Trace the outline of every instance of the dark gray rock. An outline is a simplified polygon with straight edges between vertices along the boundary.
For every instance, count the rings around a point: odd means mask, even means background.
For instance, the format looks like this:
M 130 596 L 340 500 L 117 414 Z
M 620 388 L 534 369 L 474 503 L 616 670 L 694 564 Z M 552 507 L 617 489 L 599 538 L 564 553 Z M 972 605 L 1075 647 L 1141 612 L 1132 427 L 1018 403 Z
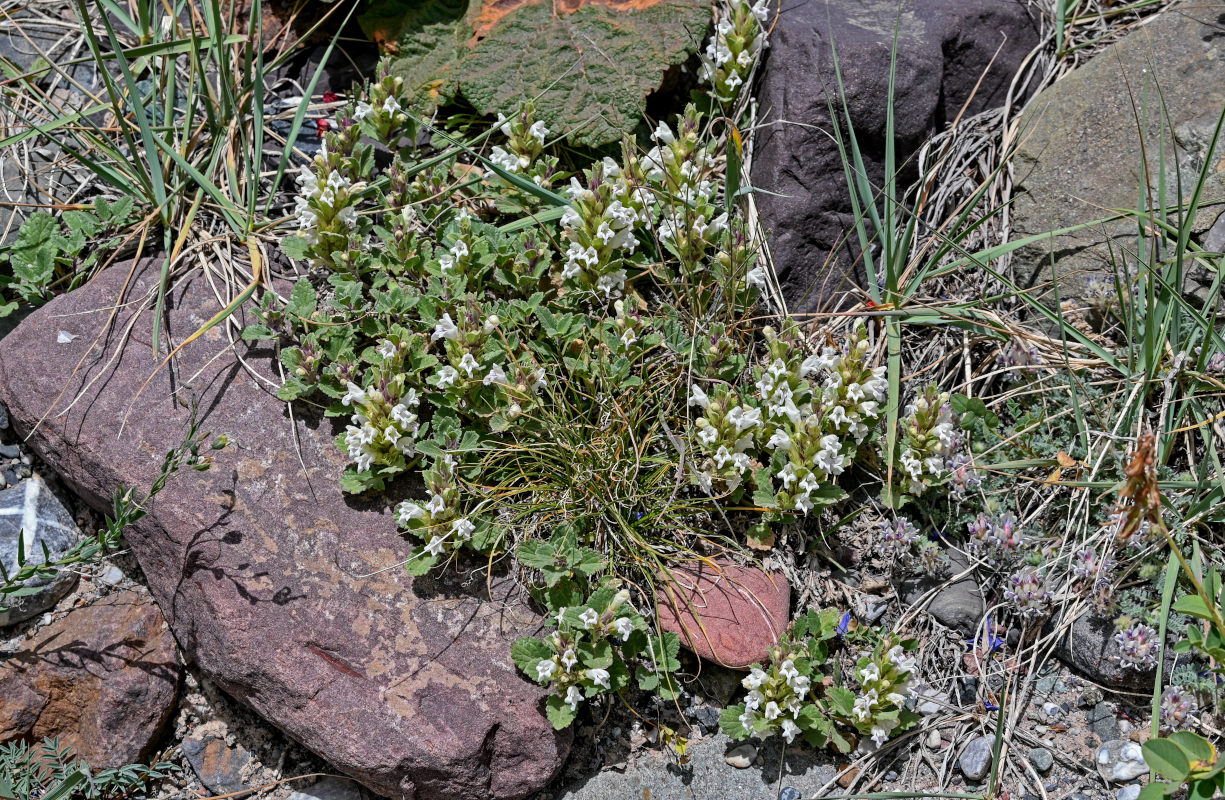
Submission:
M 982 781 L 988 774 L 992 764 L 995 739 L 991 736 L 980 736 L 971 741 L 960 754 L 958 764 L 963 775 L 970 781 Z
M 0 444 L 0 457 L 11 459 L 20 458 L 20 448 L 15 444 Z
M 884 138 L 891 52 L 896 22 L 900 22 L 895 93 L 895 135 L 899 165 L 909 158 L 928 136 L 952 120 L 972 93 L 968 115 L 1001 104 L 1019 64 L 1038 41 L 1037 19 L 1024 2 L 1011 0 L 881 0 L 842 3 L 804 0 L 784 4 L 771 35 L 759 91 L 762 125 L 758 132 L 752 176 L 754 185 L 781 196 L 757 195 L 761 222 L 770 235 L 771 252 L 790 311 L 815 311 L 846 287 L 854 256 L 843 251 L 823 270 L 830 253 L 845 240 L 853 220 L 844 170 L 832 132 L 828 103 L 832 100 L 841 118 L 831 43 L 836 46 L 849 110 L 864 156 L 868 179 L 878 188 L 883 178 Z M 988 71 L 987 66 L 1002 43 L 1003 47 Z M 977 93 L 972 88 L 983 77 Z
M 80 540 L 81 534 L 71 514 L 39 476 L 33 476 L 21 485 L 0 491 L 0 560 L 10 573 L 17 569 L 19 535 L 22 540 L 25 562 L 33 564 L 44 562 L 43 545 L 54 560 L 66 553 Z M 1 601 L 9 606 L 8 611 L 0 611 L 0 627 L 29 619 L 49 609 L 72 588 L 76 580 L 76 573 L 65 569 L 49 579 L 31 579 L 25 587 L 41 589 L 33 594 Z
M 1116 631 L 1111 621 L 1096 618 L 1088 613 L 1074 621 L 1069 633 L 1058 640 L 1055 653 L 1068 666 L 1081 673 L 1094 682 L 1107 687 L 1140 691 L 1151 691 L 1155 669 L 1142 670 L 1122 667 L 1119 658 L 1120 652 L 1114 638 Z
M 1052 753 L 1044 748 L 1038 747 L 1029 750 L 1028 758 L 1034 769 L 1040 773 L 1044 774 L 1052 768 L 1053 764 L 1053 757 Z
M 924 596 L 934 590 L 936 593 L 925 606 L 926 610 L 943 624 L 968 636 L 974 635 L 985 609 L 982 591 L 972 574 L 945 586 L 947 578 L 934 578 L 924 575 L 904 575 L 898 585 L 898 592 L 903 604 L 912 606 L 923 601 Z M 968 560 L 960 553 L 949 551 L 950 575 L 960 574 L 968 567 Z
M 1220 45 L 1220 17 L 1225 11 L 1222 0 L 1178 2 L 1041 93 L 1027 109 L 1014 162 L 1016 196 L 1010 217 L 1014 240 L 1107 217 L 1110 209 L 1135 208 L 1139 194 L 1147 188 L 1155 195 L 1164 152 L 1167 192 L 1176 194 L 1178 173 L 1185 198 L 1189 199 L 1225 98 L 1225 62 Z M 1091 303 L 1099 291 L 1113 292 L 1114 265 L 1122 248 L 1136 249 L 1136 221 L 1123 219 L 1045 240 L 1017 251 L 1012 264 L 1023 286 L 1044 286 L 1056 276 L 1061 300 Z M 1192 223 L 1199 241 L 1225 242 L 1225 206 L 1220 204 L 1225 182 L 1219 169 L 1212 169 L 1203 196 L 1209 203 Z M 1190 265 L 1184 290 L 1202 297 L 1212 272 Z M 1040 294 L 1053 304 L 1053 287 Z M 1143 138 L 1137 127 L 1143 118 Z
M 1104 742 L 1120 738 L 1120 730 L 1113 705 L 1107 702 L 1099 702 L 1091 709 L 1086 714 L 1089 730 L 1096 735 Z
M 976 697 L 978 686 L 978 680 L 971 676 L 963 676 L 956 679 L 950 694 L 950 702 L 959 707 L 963 707 L 972 706 L 976 701 Z

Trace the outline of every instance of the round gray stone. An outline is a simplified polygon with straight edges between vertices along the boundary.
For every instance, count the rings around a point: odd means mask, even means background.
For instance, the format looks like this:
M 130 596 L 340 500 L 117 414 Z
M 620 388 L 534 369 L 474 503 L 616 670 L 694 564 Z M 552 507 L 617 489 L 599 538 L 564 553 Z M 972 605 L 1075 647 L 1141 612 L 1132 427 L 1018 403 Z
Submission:
M 990 736 L 980 736 L 969 743 L 962 752 L 958 761 L 961 772 L 971 781 L 982 781 L 988 774 L 992 764 L 995 739 Z
M 1102 778 L 1109 783 L 1121 783 L 1148 774 L 1149 768 L 1144 759 L 1142 748 L 1139 744 L 1128 740 L 1116 739 L 1105 743 L 1097 749 L 1095 760 L 1098 771 Z
M 1052 768 L 1053 764 L 1053 756 L 1046 748 L 1037 747 L 1030 749 L 1028 756 L 1030 762 L 1036 771 L 1044 774 Z

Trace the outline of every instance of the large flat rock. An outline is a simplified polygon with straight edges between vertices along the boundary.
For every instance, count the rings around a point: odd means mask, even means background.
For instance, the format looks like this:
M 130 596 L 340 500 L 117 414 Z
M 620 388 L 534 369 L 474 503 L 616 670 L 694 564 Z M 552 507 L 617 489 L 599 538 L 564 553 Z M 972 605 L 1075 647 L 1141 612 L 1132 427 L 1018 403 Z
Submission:
M 1014 165 L 1016 199 L 1012 207 L 1012 236 L 1020 238 L 1106 218 L 1119 209 L 1135 209 L 1146 189 L 1156 201 L 1164 168 L 1167 201 L 1177 204 L 1180 175 L 1183 200 L 1191 196 L 1225 99 L 1225 36 L 1220 23 L 1225 7 L 1221 0 L 1178 3 L 1154 17 L 1038 95 L 1027 108 Z M 1113 293 L 1116 267 L 1136 270 L 1137 221 L 1122 219 L 1040 241 L 1017 252 L 1013 263 L 1020 285 L 1037 287 L 1053 306 L 1056 277 L 1061 298 L 1088 299 L 1104 290 Z M 1202 198 L 1208 204 L 1193 222 L 1199 240 L 1207 249 L 1219 251 L 1225 247 L 1225 227 L 1215 226 L 1225 210 L 1225 143 L 1218 143 Z M 1183 289 L 1201 295 L 1214 277 L 1205 268 L 1191 267 Z
M 506 581 L 462 580 L 455 574 L 412 580 L 399 565 L 412 549 L 396 531 L 388 501 L 360 504 L 342 494 L 336 482 L 343 466 L 331 422 L 297 415 L 293 424 L 269 384 L 251 377 L 236 357 L 271 375 L 272 353 L 241 342 L 233 350 L 218 326 L 187 347 L 171 370 L 162 369 L 137 398 L 158 360 L 151 348 L 151 311 L 128 326 L 135 309 L 148 306 L 160 265 L 145 263 L 129 279 L 127 266 L 112 266 L 84 288 L 57 299 L 27 318 L 0 346 L 0 396 L 17 428 L 83 497 L 104 511 L 119 484 L 148 488 L 167 450 L 181 442 L 194 393 L 204 429 L 227 434 L 232 442 L 209 471 L 176 475 L 127 538 L 183 651 L 220 686 L 337 767 L 381 794 L 397 798 L 517 798 L 547 784 L 568 752 L 569 733 L 556 734 L 543 715 L 543 692 L 517 675 L 508 651 L 512 640 L 539 622 Z M 166 328 L 171 343 L 181 342 L 221 307 L 208 283 L 198 273 L 170 294 Z M 108 324 L 112 307 L 123 301 L 120 313 Z

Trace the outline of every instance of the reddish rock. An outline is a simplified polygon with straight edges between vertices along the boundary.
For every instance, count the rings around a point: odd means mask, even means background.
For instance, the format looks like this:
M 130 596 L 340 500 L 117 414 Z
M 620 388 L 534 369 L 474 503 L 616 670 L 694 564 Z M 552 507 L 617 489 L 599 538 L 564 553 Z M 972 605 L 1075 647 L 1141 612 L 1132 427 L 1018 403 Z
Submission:
M 186 758 L 203 785 L 214 794 L 227 794 L 241 792 L 251 788 L 244 779 L 243 772 L 251 763 L 250 753 L 240 746 L 229 747 L 223 738 L 213 735 L 198 736 L 194 734 L 183 741 L 181 748 Z
M 91 605 L 75 609 L 62 619 L 40 630 L 0 665 L 0 743 L 23 737 L 55 737 L 72 748 L 94 769 L 112 768 L 143 760 L 172 713 L 181 670 L 174 641 L 158 608 L 146 597 L 132 590 L 104 597 Z
M 659 618 L 663 629 L 679 634 L 683 644 L 699 656 L 733 668 L 747 668 L 750 664 L 765 662 L 769 648 L 776 644 L 790 620 L 790 585 L 780 573 L 768 574 L 757 568 L 716 561 L 717 569 L 705 564 L 695 569 L 673 570 L 674 582 L 665 585 L 659 604 Z
M 539 622 L 510 582 L 493 580 L 489 598 L 484 577 L 470 586 L 448 574 L 413 580 L 402 567 L 413 545 L 396 531 L 389 497 L 365 502 L 343 495 L 337 483 L 346 461 L 334 444 L 335 424 L 299 410 L 292 421 L 275 395 L 274 352 L 230 339 L 215 326 L 181 352 L 172 370 L 160 369 L 138 399 L 136 394 L 161 358 L 150 349 L 152 320 L 147 310 L 129 327 L 134 308 L 151 306 L 159 264 L 137 268 L 124 295 L 128 265 L 110 267 L 87 285 L 37 310 L 6 338 L 0 354 L 0 399 L 38 452 L 95 507 L 106 508 L 117 485 L 148 487 L 165 452 L 182 441 L 191 397 L 197 397 L 203 429 L 227 434 L 233 443 L 210 470 L 177 475 L 126 538 L 184 651 L 220 686 L 338 768 L 385 796 L 396 798 L 518 798 L 543 786 L 558 770 L 569 748 L 570 732 L 555 733 L 543 713 L 544 691 L 517 674 L 508 651 L 513 640 Z M 207 280 L 197 274 L 169 293 L 163 343 L 179 344 L 220 308 Z M 264 382 L 245 371 L 237 356 L 263 374 Z M 110 310 L 122 300 L 124 305 L 108 327 Z

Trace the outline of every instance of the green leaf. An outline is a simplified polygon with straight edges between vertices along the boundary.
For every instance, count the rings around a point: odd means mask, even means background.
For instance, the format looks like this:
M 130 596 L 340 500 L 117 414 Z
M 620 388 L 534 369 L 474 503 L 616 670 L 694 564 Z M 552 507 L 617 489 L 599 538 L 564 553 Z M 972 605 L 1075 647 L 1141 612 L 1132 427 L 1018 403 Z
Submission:
M 258 324 L 253 324 L 244 327 L 241 333 L 241 339 L 245 341 L 255 341 L 271 339 L 276 336 L 271 329 L 264 325 Z
M 573 723 L 576 717 L 576 711 L 566 704 L 560 696 L 552 695 L 548 698 L 546 705 L 547 717 L 556 730 L 561 730 Z
M 438 106 L 461 94 L 483 114 L 513 113 L 527 97 L 534 99 L 539 116 L 553 132 L 577 132 L 573 144 L 594 147 L 617 142 L 637 125 L 645 110 L 645 97 L 659 87 L 661 77 L 670 67 L 683 63 L 701 44 L 710 18 L 709 5 L 701 0 L 660 0 L 640 8 L 621 9 L 603 4 L 585 4 L 572 12 L 556 10 L 555 3 L 539 0 L 515 4 L 473 1 L 465 19 L 459 18 L 464 2 L 435 0 L 408 14 L 411 23 L 398 38 L 400 54 L 391 67 L 417 97 Z
M 280 242 L 280 250 L 288 257 L 295 260 L 303 260 L 308 258 L 311 253 L 311 245 L 304 239 L 297 236 L 286 236 Z
M 744 727 L 739 718 L 745 712 L 745 706 L 741 704 L 725 708 L 720 715 L 720 730 L 730 738 L 736 740 L 748 738 L 750 734 Z
M 1146 763 L 1156 772 L 1168 780 L 1178 783 L 1182 783 L 1190 772 L 1190 763 L 1187 756 L 1178 745 L 1167 739 L 1153 739 L 1143 743 L 1143 752 Z
M 1142 787 L 1139 795 L 1138 800 L 1163 800 L 1168 794 L 1172 794 L 1171 789 L 1176 790 L 1179 786 L 1176 784 L 1172 786 L 1163 782 L 1152 782 Z
M 433 555 L 426 554 L 423 548 L 419 548 L 406 563 L 406 570 L 410 575 L 417 576 L 422 576 L 428 573 L 437 563 L 438 557 Z
M 21 280 L 39 287 L 45 287 L 51 280 L 54 273 L 54 260 L 58 249 L 56 242 L 60 232 L 60 227 L 54 216 L 46 212 L 37 212 L 29 217 L 21 227 L 16 241 L 12 246 L 9 256 L 14 275 Z
M 1207 739 L 1191 731 L 1179 731 L 1169 735 L 1168 740 L 1176 745 L 1187 757 L 1189 761 L 1200 761 L 1210 764 L 1216 762 L 1217 754 L 1215 748 Z
M 540 569 L 553 566 L 555 551 L 550 543 L 537 540 L 528 540 L 519 545 L 515 553 L 519 562 L 525 566 Z
M 852 714 L 855 698 L 855 693 L 844 687 L 834 686 L 827 689 L 827 695 L 832 707 L 839 716 L 848 717 Z
M 539 662 L 553 657 L 553 650 L 545 641 L 531 637 L 522 637 L 513 643 L 511 649 L 511 656 L 517 667 L 532 680 L 536 680 L 536 667 Z
M 308 278 L 301 278 L 295 284 L 285 309 L 288 314 L 304 319 L 309 319 L 316 309 L 317 305 L 316 293 Z

